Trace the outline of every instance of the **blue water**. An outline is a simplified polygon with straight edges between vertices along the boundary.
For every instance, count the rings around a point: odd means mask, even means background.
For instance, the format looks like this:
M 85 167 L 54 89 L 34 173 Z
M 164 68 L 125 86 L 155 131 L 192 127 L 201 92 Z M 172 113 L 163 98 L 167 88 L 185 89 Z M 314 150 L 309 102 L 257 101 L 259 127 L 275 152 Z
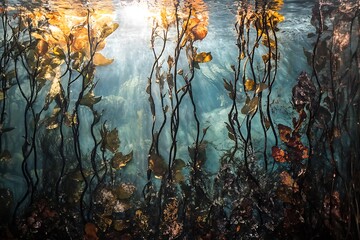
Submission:
M 116 20 L 121 27 L 108 39 L 104 54 L 115 59 L 113 64 L 103 68 L 99 68 L 97 72 L 100 79 L 97 90 L 98 94 L 104 96 L 102 101 L 97 107 L 105 109 L 104 118 L 111 120 L 111 125 L 119 127 L 123 149 L 134 149 L 137 163 L 141 166 L 144 162 L 149 145 L 151 117 L 147 96 L 144 92 L 153 61 L 149 44 L 150 38 L 151 23 L 146 21 L 138 21 L 143 17 L 128 15 L 126 6 L 120 6 L 116 11 Z M 224 122 L 227 121 L 227 117 L 230 101 L 223 86 L 223 78 L 231 80 L 233 76 L 230 66 L 236 63 L 237 53 L 235 42 L 236 38 L 234 27 L 235 16 L 237 7 L 233 1 L 206 1 L 209 12 L 208 36 L 203 40 L 195 44 L 201 51 L 212 52 L 213 61 L 201 65 L 201 69 L 197 71 L 194 83 L 195 98 L 202 128 L 210 126 L 206 139 L 209 143 L 208 155 L 213 171 L 217 169 L 219 157 L 224 149 L 228 148 L 232 142 L 228 140 Z M 279 24 L 278 41 L 280 52 L 280 58 L 278 74 L 273 94 L 275 103 L 273 107 L 275 116 L 274 123 L 291 123 L 289 116 L 293 111 L 290 104 L 291 98 L 291 90 L 300 72 L 310 70 L 303 52 L 303 48 L 307 49 L 311 48 L 311 44 L 307 37 L 307 33 L 315 31 L 310 22 L 311 10 L 314 1 L 285 1 L 283 8 L 280 12 L 285 16 L 285 21 Z M 182 148 L 179 153 L 182 158 L 187 155 L 187 146 L 194 142 L 195 127 L 184 125 L 180 133 Z M 188 109 L 183 109 L 183 122 L 191 122 L 192 116 L 192 111 L 189 105 Z M 260 126 L 253 130 L 261 135 Z M 245 98 L 240 95 L 239 102 L 244 102 Z M 145 4 L 137 4 L 138 8 L 144 8 Z
M 148 98 L 145 90 L 153 61 L 150 45 L 151 19 L 148 15 L 148 9 L 152 6 L 145 1 L 121 1 L 110 4 L 114 7 L 114 22 L 119 23 L 119 28 L 107 39 L 106 47 L 102 52 L 104 56 L 115 59 L 111 65 L 97 68 L 95 77 L 99 81 L 95 90 L 96 95 L 102 96 L 102 101 L 96 105 L 96 110 L 103 111 L 103 118 L 109 127 L 118 129 L 121 142 L 120 150 L 124 152 L 134 151 L 134 158 L 124 174 L 132 181 L 143 183 L 146 177 L 147 155 L 151 142 L 151 116 Z M 237 55 L 236 40 L 236 34 L 234 28 L 237 10 L 237 5 L 232 1 L 204 1 L 209 15 L 208 35 L 205 39 L 195 44 L 200 51 L 211 52 L 213 58 L 211 62 L 201 64 L 201 69 L 196 71 L 193 88 L 201 128 L 209 127 L 206 138 L 208 160 L 206 166 L 207 170 L 214 173 L 218 170 L 220 156 L 232 145 L 232 141 L 228 139 L 225 124 L 231 102 L 223 86 L 223 79 L 232 80 L 231 65 L 236 64 Z M 283 7 L 279 12 L 285 16 L 285 21 L 279 24 L 280 31 L 277 33 L 280 56 L 277 78 L 272 95 L 272 107 L 275 124 L 281 123 L 290 125 L 294 111 L 291 107 L 291 90 L 300 72 L 310 70 L 302 49 L 311 49 L 311 44 L 307 38 L 307 33 L 315 31 L 310 22 L 311 10 L 314 1 L 300 1 L 286 0 Z M 179 132 L 179 141 L 178 158 L 188 159 L 188 147 L 195 141 L 196 129 L 189 99 L 185 99 L 181 112 L 181 126 Z M 10 115 L 19 126 L 13 133 L 9 141 L 16 160 L 13 167 L 14 174 L 7 177 L 16 179 L 15 183 L 22 182 L 21 174 L 17 167 L 21 162 L 21 153 L 19 148 L 14 145 L 22 135 L 21 117 L 14 112 Z M 92 144 L 91 136 L 87 128 L 92 118 L 87 109 L 83 109 L 84 116 L 82 120 L 83 128 L 81 139 L 82 145 L 85 152 L 90 151 Z M 170 143 L 169 126 L 166 125 L 160 147 L 160 151 L 166 156 Z M 25 6 L 30 9 L 44 5 L 43 1 L 21 1 L 15 6 Z M 254 122 L 252 137 L 261 142 L 263 137 L 259 123 Z M 61 3 L 49 1 L 48 6 L 53 8 L 57 3 L 60 9 L 64 7 Z M 23 108 L 22 104 L 13 103 L 12 109 Z M 238 100 L 240 105 L 244 103 L 245 97 L 240 94 Z M 73 6 L 81 5 L 80 2 L 73 2 Z M 112 2 L 106 1 L 99 4 L 109 4 Z M 263 146 L 257 146 L 259 151 Z M 171 51 L 166 53 L 173 55 Z M 155 101 L 158 107 L 159 101 Z M 14 94 L 19 97 L 19 93 Z

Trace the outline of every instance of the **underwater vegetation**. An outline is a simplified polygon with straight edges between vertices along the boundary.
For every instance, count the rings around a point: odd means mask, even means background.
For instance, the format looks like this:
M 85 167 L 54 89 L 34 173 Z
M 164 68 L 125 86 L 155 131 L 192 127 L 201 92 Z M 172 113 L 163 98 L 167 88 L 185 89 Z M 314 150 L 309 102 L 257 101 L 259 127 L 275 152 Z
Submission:
M 279 83 L 279 72 L 282 68 L 283 50 L 278 36 L 285 18 L 281 11 L 287 3 L 282 0 L 250 0 L 234 1 L 236 19 L 226 19 L 233 24 L 233 43 L 236 53 L 231 65 L 224 70 L 227 74 L 218 80 L 228 100 L 225 122 L 218 124 L 221 128 L 220 147 L 209 134 L 215 125 L 201 120 L 201 96 L 207 90 L 199 88 L 203 67 L 215 60 L 214 49 L 208 49 L 202 43 L 208 41 L 210 16 L 206 0 L 162 0 L 148 5 L 150 28 L 148 55 L 150 59 L 145 88 L 140 91 L 147 100 L 142 123 L 150 138 L 145 143 L 146 152 L 141 155 L 123 137 L 115 119 L 105 119 L 106 104 L 99 106 L 106 96 L 98 95 L 98 85 L 105 79 L 96 72 L 118 63 L 104 54 L 108 39 L 122 27 L 114 18 L 113 2 L 90 3 L 79 1 L 63 1 L 35 4 L 32 8 L 1 1 L 0 12 L 0 239 L 304 239 L 360 239 L 360 118 L 358 109 L 360 101 L 360 10 L 359 2 L 349 0 L 314 0 L 310 21 L 314 31 L 306 36 L 312 47 L 302 51 L 307 64 L 297 78 L 288 81 L 289 106 L 280 106 L 277 92 L 286 88 Z M 210 161 L 209 145 L 220 153 L 216 163 Z M 286 108 L 287 119 L 278 119 L 278 108 Z M 218 166 L 214 172 L 209 170 L 209 165 Z M 188 132 L 192 143 L 183 135 Z

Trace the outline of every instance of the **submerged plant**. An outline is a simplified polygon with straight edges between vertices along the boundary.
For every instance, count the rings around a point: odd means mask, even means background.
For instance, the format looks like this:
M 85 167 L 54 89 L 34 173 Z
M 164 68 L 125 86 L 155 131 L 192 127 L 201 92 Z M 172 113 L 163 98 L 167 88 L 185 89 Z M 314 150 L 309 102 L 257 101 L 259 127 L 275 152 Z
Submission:
M 193 235 L 191 227 L 196 219 L 189 210 L 194 209 L 199 197 L 192 194 L 201 186 L 196 186 L 200 183 L 199 176 L 204 160 L 205 146 L 204 137 L 207 130 L 201 131 L 200 124 L 196 110 L 196 101 L 192 86 L 196 84 L 195 73 L 196 69 L 200 69 L 200 64 L 212 61 L 211 52 L 199 52 L 195 46 L 196 42 L 204 39 L 207 34 L 208 17 L 206 7 L 203 1 L 164 1 L 159 7 L 160 11 L 154 19 L 151 38 L 151 46 L 154 57 L 154 63 L 149 77 L 146 91 L 149 95 L 149 100 L 152 117 L 152 141 L 148 155 L 148 182 L 144 190 L 144 197 L 147 202 L 147 211 L 155 211 L 156 213 L 151 220 L 154 224 L 150 230 L 150 236 L 158 237 L 162 235 L 172 239 L 180 236 Z M 194 143 L 188 147 L 190 157 L 188 161 L 178 158 L 179 140 L 178 135 L 184 121 L 182 108 L 187 97 L 190 101 L 193 111 L 193 118 L 195 122 L 195 132 Z M 165 152 L 160 146 L 164 146 L 163 138 L 166 139 L 166 133 L 170 134 L 170 145 Z M 175 203 L 178 210 L 171 218 L 167 217 L 170 207 Z M 161 179 L 160 186 L 154 182 L 153 177 Z M 185 168 L 190 172 L 189 179 L 184 176 Z M 173 40 L 175 44 L 170 44 L 168 40 Z M 159 102 L 155 102 L 156 98 Z
M 71 9 L 67 1 L 61 2 L 66 8 L 55 8 L 50 0 L 47 8 L 8 7 L 3 1 L 0 7 L 0 81 L 0 238 L 101 239 L 286 239 L 311 238 L 354 239 L 359 236 L 359 195 L 358 160 L 359 50 L 359 17 L 358 4 L 350 1 L 335 3 L 320 1 L 315 5 L 311 22 L 317 31 L 307 37 L 315 44 L 312 52 L 304 51 L 312 73 L 301 72 L 292 87 L 291 98 L 288 103 L 292 108 L 292 121 L 282 122 L 276 118 L 274 89 L 278 86 L 278 75 L 282 62 L 280 58 L 281 43 L 278 36 L 284 16 L 280 14 L 284 2 L 280 0 L 252 0 L 236 2 L 237 12 L 234 20 L 236 56 L 228 69 L 233 78 L 219 79 L 229 100 L 224 139 L 226 149 L 222 151 L 217 172 L 209 173 L 209 146 L 214 145 L 208 134 L 209 126 L 202 124 L 199 90 L 202 67 L 212 61 L 214 55 L 199 42 L 207 41 L 209 22 L 208 4 L 201 0 L 164 0 L 148 6 L 151 24 L 150 52 L 153 59 L 144 92 L 148 101 L 150 122 L 147 158 L 141 158 L 136 151 L 123 152 L 124 143 L 120 139 L 122 127 L 103 120 L 103 110 L 98 108 L 103 97 L 98 95 L 96 69 L 114 63 L 102 54 L 107 38 L 120 26 L 113 21 L 113 8 L 75 2 L 80 8 Z M 133 174 L 131 167 L 139 167 L 139 159 L 145 161 L 146 172 Z M 20 181 L 19 191 L 8 183 Z M 142 180 L 125 177 L 126 173 Z M 188 134 L 190 140 L 182 136 Z
M 1 92 L 2 110 L 1 126 L 6 122 L 6 110 L 10 105 L 6 103 L 7 91 L 12 84 L 21 97 L 18 101 L 11 94 L 9 101 L 17 103 L 19 107 L 24 108 L 23 129 L 22 159 L 21 168 L 27 187 L 23 196 L 16 205 L 13 218 L 14 223 L 24 203 L 32 205 L 44 196 L 41 191 L 47 195 L 46 200 L 50 202 L 55 201 L 61 205 L 69 205 L 75 212 L 79 211 L 82 222 L 93 221 L 93 196 L 98 187 L 113 170 L 117 171 L 132 159 L 132 153 L 123 155 L 119 150 L 118 134 L 116 129 L 108 131 L 104 123 L 101 130 L 96 127 L 101 119 L 101 113 L 94 107 L 102 98 L 95 96 L 94 91 L 97 83 L 94 76 L 96 67 L 111 64 L 113 60 L 105 58 L 99 51 L 105 47 L 105 39 L 118 28 L 118 24 L 111 22 L 111 16 L 106 14 L 106 9 L 100 12 L 85 8 L 72 11 L 73 12 L 39 8 L 32 11 L 25 9 L 18 9 L 12 10 L 4 5 L 1 12 L 3 32 L 6 43 L 1 49 L 2 57 L 1 72 L 5 73 L 12 69 L 13 74 L 2 75 L 2 88 Z M 84 127 L 88 127 L 93 146 L 90 153 L 86 153 L 82 142 L 84 138 L 81 132 Z M 93 118 L 89 126 L 82 122 L 82 118 L 90 114 Z M 1 156 L 11 158 L 11 154 L 1 146 Z M 1 133 L 5 133 L 13 129 L 3 127 Z M 38 150 L 41 143 L 42 151 Z M 78 211 L 75 204 L 79 206 Z
M 357 30 L 359 26 L 359 3 L 350 1 L 327 3 L 320 1 L 314 6 L 311 22 L 316 29 L 316 34 L 309 34 L 308 38 L 313 40 L 314 47 L 312 52 L 304 51 L 309 63 L 312 67 L 311 80 L 317 92 L 311 96 L 312 104 L 305 102 L 307 106 L 308 118 L 306 133 L 309 143 L 309 158 L 305 168 L 306 172 L 303 184 L 303 194 L 308 195 L 304 216 L 308 217 L 304 224 L 309 230 L 310 234 L 314 234 L 323 228 L 324 235 L 336 239 L 354 239 L 359 237 L 359 225 L 356 219 L 359 215 L 356 198 L 359 187 L 357 177 L 354 173 L 359 169 L 358 159 L 359 153 L 357 145 L 359 133 L 358 122 L 359 117 L 357 109 L 358 102 L 359 70 L 359 63 L 357 59 L 359 55 L 359 35 Z M 293 100 L 298 105 L 303 100 L 298 94 Z M 298 92 L 304 91 L 307 87 L 302 85 Z
M 217 227 L 226 226 L 231 226 L 229 230 L 216 237 L 235 238 L 262 238 L 270 236 L 279 223 L 279 215 L 270 209 L 277 209 L 276 193 L 277 179 L 273 175 L 275 161 L 271 162 L 269 145 L 278 145 L 277 134 L 271 113 L 272 89 L 276 81 L 279 62 L 279 49 L 277 35 L 284 17 L 278 12 L 283 5 L 283 1 L 240 1 L 238 5 L 237 17 L 235 27 L 237 35 L 236 44 L 238 50 L 237 61 L 231 68 L 233 72 L 233 80 L 223 79 L 224 86 L 232 103 L 226 124 L 229 139 L 233 141 L 233 147 L 221 158 L 221 166 L 215 182 L 216 196 L 218 203 L 214 204 L 213 219 L 220 213 L 226 216 L 226 211 L 229 211 L 230 217 L 225 217 L 223 221 L 216 223 Z M 258 138 L 253 138 L 254 128 L 261 128 L 262 143 Z M 245 103 L 239 103 L 240 95 L 244 95 Z

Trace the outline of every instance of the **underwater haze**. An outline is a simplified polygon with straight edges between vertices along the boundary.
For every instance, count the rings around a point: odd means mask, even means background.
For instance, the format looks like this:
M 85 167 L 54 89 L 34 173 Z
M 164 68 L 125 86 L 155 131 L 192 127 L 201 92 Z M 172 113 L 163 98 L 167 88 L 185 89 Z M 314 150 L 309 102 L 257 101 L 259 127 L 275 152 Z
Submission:
M 77 1 L 8 1 L 2 0 L 0 7 L 0 239 L 325 239 L 360 239 L 360 174 L 360 118 L 358 110 L 360 100 L 359 3 L 354 0 L 231 0 Z

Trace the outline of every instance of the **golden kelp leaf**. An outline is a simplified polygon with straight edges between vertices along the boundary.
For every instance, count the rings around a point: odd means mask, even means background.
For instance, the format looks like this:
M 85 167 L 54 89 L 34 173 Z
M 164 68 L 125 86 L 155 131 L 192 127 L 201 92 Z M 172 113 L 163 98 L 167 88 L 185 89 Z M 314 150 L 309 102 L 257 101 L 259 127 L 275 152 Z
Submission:
M 182 27 L 183 29 L 186 33 L 186 35 L 183 40 L 181 44 L 181 46 L 185 46 L 186 42 L 191 39 L 192 41 L 201 40 L 207 35 L 207 29 L 205 25 L 201 23 L 199 19 L 195 17 L 196 18 L 191 18 L 184 22 Z M 196 27 L 199 25 L 202 25 L 198 28 Z
M 59 127 L 59 124 L 55 118 L 54 120 L 49 122 L 46 127 L 47 130 L 51 130 L 55 129 Z
M 162 179 L 163 176 L 167 173 L 168 167 L 167 163 L 165 161 L 160 155 L 153 153 L 152 152 L 150 157 L 149 164 L 149 168 L 151 169 L 155 176 L 155 178 Z
M 267 63 L 269 60 L 269 54 L 264 54 L 263 56 L 262 54 L 262 59 L 264 63 Z
M 59 12 L 55 11 L 51 12 L 50 12 L 46 14 L 47 20 L 48 18 L 48 23 L 55 26 L 59 24 L 63 24 L 62 19 L 63 21 L 62 17 L 63 17 Z
M 119 147 L 120 147 L 120 142 L 117 128 L 115 128 L 109 132 L 106 128 L 104 124 L 102 128 L 100 131 L 100 133 L 102 137 L 101 149 L 103 150 L 107 149 L 113 153 L 117 152 Z
M 37 79 L 38 77 L 38 80 L 41 79 L 51 80 L 55 78 L 56 74 L 54 71 L 54 70 L 51 66 L 47 65 L 47 67 L 45 64 L 45 67 L 41 68 L 40 74 L 39 72 Z
M 244 87 L 245 87 L 245 91 L 253 91 L 255 88 L 255 81 L 251 79 L 247 79 L 245 82 Z
M 101 53 L 95 53 L 93 58 L 93 62 L 95 66 L 105 66 L 110 64 L 115 60 L 113 59 L 108 59 L 104 57 Z
M 103 26 L 102 31 L 100 37 L 100 38 L 104 39 L 106 38 L 114 32 L 119 26 L 119 24 L 117 23 L 112 23 L 112 24 Z
M 47 36 L 47 41 L 51 44 L 60 46 L 64 48 L 67 47 L 68 38 L 67 37 L 70 31 L 70 30 L 67 31 L 69 32 L 65 34 L 63 30 L 57 27 L 53 26 L 50 30 L 51 34 L 50 36 Z
M 48 51 L 48 48 L 49 46 L 47 42 L 41 39 L 40 39 L 37 44 L 37 53 L 41 56 L 45 55 Z
M 163 6 L 160 12 L 160 15 L 158 20 L 159 24 L 162 28 L 167 29 L 176 22 L 176 17 L 175 10 L 166 6 Z
M 207 27 L 203 24 L 200 24 L 196 25 L 193 29 L 192 27 L 191 34 L 192 32 L 191 37 L 193 41 L 199 40 L 203 40 L 206 37 L 208 32 Z
M 196 57 L 195 55 L 194 61 L 200 63 L 204 63 L 208 62 L 212 60 L 212 57 L 211 52 L 202 52 L 197 54 L 196 53 Z
M 271 0 L 273 1 L 269 2 L 268 7 L 269 9 L 274 10 L 280 10 L 282 7 L 284 3 L 283 0 Z
M 5 95 L 3 91 L 1 89 L 0 92 L 0 101 L 4 99 L 5 99 Z
M 51 116 L 54 117 L 58 116 L 61 111 L 61 108 L 59 107 L 54 107 L 53 111 Z
M 273 25 L 277 25 L 280 21 L 281 22 L 285 20 L 285 17 L 278 12 L 277 11 L 269 10 L 268 9 L 267 13 L 269 20 L 271 20 L 273 23 Z M 270 22 L 269 24 L 268 22 L 267 24 L 271 26 Z
M 63 60 L 59 58 L 52 58 L 51 63 L 50 61 L 50 66 L 54 69 L 61 65 L 63 62 Z
M 73 52 L 82 51 L 84 52 L 89 50 L 89 44 L 88 33 L 88 29 L 84 27 L 78 27 L 74 29 L 73 29 L 71 34 L 70 35 L 70 39 L 73 39 L 71 47 L 71 51 Z
M 295 180 L 291 177 L 289 173 L 285 171 L 284 171 L 281 173 L 280 174 L 282 184 L 289 188 L 290 188 L 295 192 L 297 192 L 299 189 L 299 187 Z
M 258 104 L 258 98 L 257 96 L 250 100 L 248 97 L 246 103 L 242 109 L 241 108 L 241 113 L 247 115 L 247 114 L 251 114 L 255 112 L 257 110 Z
M 105 48 L 106 44 L 105 40 L 102 41 L 98 44 L 97 45 L 95 51 L 97 52 L 103 50 Z
M 245 58 L 245 54 L 243 50 L 238 58 L 240 59 L 238 60 L 243 60 Z
M 31 37 L 35 37 L 33 38 L 38 39 L 45 40 L 43 36 L 38 33 L 34 32 L 30 34 L 33 36 Z
M 77 113 L 75 113 L 71 116 L 73 116 L 72 118 L 72 122 L 75 126 L 76 125 L 78 124 L 78 120 Z
M 168 20 L 168 15 L 166 7 L 163 7 L 160 12 L 160 16 L 161 24 L 164 29 L 167 29 L 168 28 L 170 24 Z
M 75 115 L 70 114 L 72 113 L 66 112 L 64 115 L 64 122 L 66 126 L 70 127 L 77 124 L 77 120 L 76 115 L 77 117 L 76 113 Z
M 46 100 L 50 102 L 48 103 L 51 103 L 55 97 L 61 94 L 61 88 L 62 90 L 61 86 L 60 81 L 58 78 L 56 78 L 52 80 L 52 84 L 51 85 L 50 90 L 47 97 L 48 99 Z
M 56 46 L 53 50 L 54 55 L 55 55 L 61 59 L 65 59 L 65 54 L 62 48 L 58 46 Z
M 200 23 L 200 20 L 197 18 L 190 18 L 188 21 L 184 22 L 183 27 L 184 30 L 186 27 L 187 32 L 189 30 L 191 31 L 196 25 Z
M 47 130 L 51 130 L 55 129 L 59 127 L 58 117 L 61 112 L 61 108 L 59 107 L 54 107 L 53 111 L 50 117 L 44 119 L 43 121 L 45 122 L 46 128 Z
M 269 47 L 272 49 L 273 49 L 276 47 L 276 43 L 275 40 L 274 40 L 266 35 L 265 33 L 263 36 L 262 43 L 264 46 Z
M 119 186 L 114 189 L 113 188 L 113 193 L 117 198 L 118 199 L 122 200 L 130 198 L 134 193 L 136 189 L 136 188 L 133 184 L 127 183 L 121 183 Z
M 264 83 L 260 83 L 256 85 L 256 94 L 259 93 L 268 88 L 268 85 Z
M 101 96 L 97 97 L 96 98 L 93 91 L 91 91 L 89 92 L 83 96 L 83 97 L 80 101 L 80 105 L 83 105 L 88 107 L 92 109 L 94 104 L 98 103 L 101 99 L 102 98 Z
M 128 154 L 124 155 L 120 152 L 115 153 L 115 154 L 111 160 L 111 166 L 117 170 L 122 169 L 120 168 L 125 167 L 128 162 L 132 160 L 133 155 L 133 151 L 132 151 Z
M 41 71 L 42 70 L 45 68 L 48 68 L 53 58 L 54 57 L 45 57 L 47 58 L 42 58 L 40 62 L 40 64 L 42 67 Z

